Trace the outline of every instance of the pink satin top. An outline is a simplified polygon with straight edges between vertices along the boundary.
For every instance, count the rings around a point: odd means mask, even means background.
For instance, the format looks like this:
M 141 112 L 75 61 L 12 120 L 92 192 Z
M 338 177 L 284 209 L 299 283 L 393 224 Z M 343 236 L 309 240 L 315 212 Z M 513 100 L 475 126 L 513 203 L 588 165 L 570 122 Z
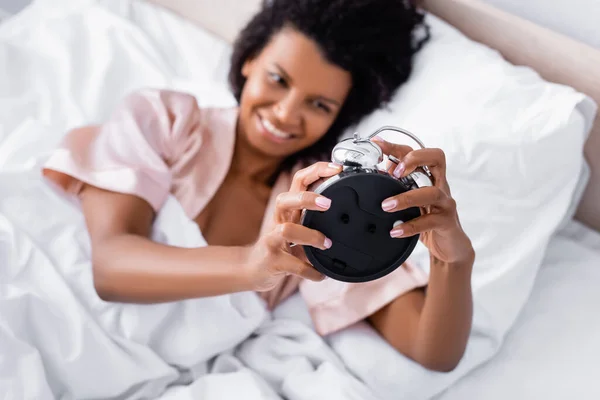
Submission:
M 44 175 L 71 194 L 77 195 L 84 183 L 108 190 L 138 196 L 148 202 L 156 212 L 160 209 L 170 194 L 177 198 L 189 219 L 195 219 L 215 194 L 225 178 L 232 160 L 238 112 L 237 108 L 222 109 L 200 108 L 193 96 L 175 91 L 147 89 L 128 95 L 108 121 L 102 125 L 76 129 L 67 134 L 61 144 L 52 154 L 43 168 Z M 328 279 L 318 283 L 290 277 L 280 286 L 262 295 L 271 309 L 298 289 L 307 305 L 317 332 L 323 335 L 342 329 L 367 317 L 402 294 L 427 284 L 427 275 L 420 269 L 406 263 L 391 274 L 377 280 L 365 283 L 346 283 Z M 284 173 L 280 175 L 273 189 L 261 231 L 267 230 L 273 219 L 274 200 L 279 193 L 290 190 L 291 174 Z

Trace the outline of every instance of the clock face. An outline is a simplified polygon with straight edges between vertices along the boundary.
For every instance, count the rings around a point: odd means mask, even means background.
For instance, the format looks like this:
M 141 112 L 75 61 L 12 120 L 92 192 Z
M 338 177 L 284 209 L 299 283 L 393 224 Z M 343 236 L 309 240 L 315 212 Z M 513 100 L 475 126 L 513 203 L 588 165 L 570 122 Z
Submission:
M 308 259 L 316 269 L 333 279 L 349 282 L 363 282 L 373 280 L 389 274 L 404 262 L 412 252 L 418 240 L 418 235 L 407 238 L 391 238 L 390 233 L 395 224 L 413 219 L 421 215 L 420 208 L 412 208 L 392 213 L 382 211 L 381 204 L 384 199 L 408 190 L 401 182 L 383 172 L 356 169 L 345 171 L 320 185 L 315 191 L 331 199 L 332 203 L 329 209 L 325 212 L 306 210 L 303 215 L 302 224 L 312 229 L 318 230 L 333 241 L 332 248 L 321 250 L 305 245 L 304 249 Z

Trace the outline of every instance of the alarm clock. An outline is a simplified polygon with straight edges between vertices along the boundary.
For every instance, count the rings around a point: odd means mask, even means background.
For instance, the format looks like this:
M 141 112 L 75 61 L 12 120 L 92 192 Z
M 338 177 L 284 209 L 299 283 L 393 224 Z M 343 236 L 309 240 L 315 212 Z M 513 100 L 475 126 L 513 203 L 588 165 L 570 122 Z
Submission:
M 369 139 L 388 129 L 411 137 L 422 148 L 426 148 L 419 138 L 407 130 L 392 126 L 384 126 L 365 138 L 361 138 L 358 133 L 338 143 L 332 151 L 331 158 L 333 162 L 342 166 L 342 171 L 318 185 L 313 191 L 332 200 L 330 208 L 325 211 L 303 210 L 300 224 L 321 232 L 333 242 L 329 249 L 322 250 L 311 246 L 303 246 L 307 259 L 320 272 L 333 279 L 346 282 L 367 282 L 383 277 L 398 268 L 411 254 L 419 239 L 419 235 L 403 238 L 391 238 L 390 231 L 397 225 L 421 216 L 420 208 L 414 207 L 392 213 L 383 211 L 381 204 L 386 198 L 423 187 L 432 185 L 431 173 L 426 166 L 418 168 L 407 176 L 399 179 L 385 171 L 380 170 L 378 166 L 384 159 L 384 155 L 380 147 Z M 389 154 L 386 158 L 396 164 L 401 161 Z

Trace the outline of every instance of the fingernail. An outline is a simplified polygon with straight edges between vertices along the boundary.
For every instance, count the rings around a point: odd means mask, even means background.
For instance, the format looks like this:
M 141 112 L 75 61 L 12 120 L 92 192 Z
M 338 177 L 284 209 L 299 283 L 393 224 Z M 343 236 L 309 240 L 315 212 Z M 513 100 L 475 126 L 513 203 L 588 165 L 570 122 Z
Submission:
M 334 163 L 330 163 L 327 165 L 331 168 L 336 169 L 336 170 L 341 168 L 341 165 Z
M 405 169 L 405 166 L 403 162 L 400 162 L 395 169 L 393 173 L 393 174 L 396 178 L 400 178 L 402 175 Z
M 402 236 L 404 233 L 405 232 L 401 229 L 395 229 L 390 232 L 390 236 L 394 238 L 398 238 Z
M 324 245 L 325 248 L 327 249 L 331 248 L 332 244 L 332 242 L 329 238 L 325 238 Z
M 382 204 L 382 209 L 385 211 L 389 211 L 396 207 L 397 203 L 397 201 L 393 199 L 387 199 L 389 200 L 385 200 Z
M 373 139 L 372 137 L 372 141 L 374 141 L 378 143 L 383 143 L 383 139 L 377 136 L 376 135 Z
M 316 205 L 322 208 L 327 209 L 329 208 L 331 204 L 331 200 L 327 198 L 323 197 L 317 197 L 317 199 L 315 201 Z

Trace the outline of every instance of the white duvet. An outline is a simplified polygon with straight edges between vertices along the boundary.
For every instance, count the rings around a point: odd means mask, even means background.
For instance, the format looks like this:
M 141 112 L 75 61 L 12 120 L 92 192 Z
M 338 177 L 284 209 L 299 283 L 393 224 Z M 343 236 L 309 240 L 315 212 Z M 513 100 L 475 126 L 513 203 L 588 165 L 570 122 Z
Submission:
M 246 293 L 158 305 L 113 304 L 100 301 L 93 289 L 89 258 L 90 248 L 83 219 L 77 206 L 41 179 L 38 167 L 69 127 L 105 119 L 119 99 L 132 89 L 147 86 L 180 88 L 197 94 L 215 104 L 232 104 L 232 97 L 212 84 L 223 81 L 227 71 L 217 68 L 229 53 L 217 40 L 172 16 L 141 3 L 117 0 L 97 1 L 38 0 L 28 9 L 0 27 L 0 398 L 9 400 L 70 399 L 364 399 L 429 399 L 497 353 L 507 328 L 495 326 L 487 312 L 477 305 L 471 341 L 459 367 L 450 374 L 431 373 L 395 352 L 363 322 L 322 340 L 313 330 L 300 298 L 295 295 L 270 316 L 256 295 Z M 187 220 L 177 202 L 171 198 L 159 215 L 153 234 L 156 240 L 183 246 L 198 246 L 204 243 L 194 224 Z M 152 39 L 160 39 L 162 46 L 156 46 Z
M 270 321 L 261 301 L 253 292 L 158 305 L 105 304 L 93 291 L 89 255 L 90 248 L 83 219 L 76 205 L 69 203 L 34 172 L 3 173 L 0 177 L 0 283 L 0 355 L 0 392 L 8 399 L 157 398 L 229 398 L 262 399 L 269 393 L 276 399 L 274 388 L 291 398 L 308 398 L 304 388 L 308 378 L 323 389 L 342 387 L 355 398 L 369 398 L 367 388 L 346 372 L 340 360 L 309 327 L 294 321 Z M 202 245 L 201 238 L 186 219 L 177 202 L 171 199 L 158 218 L 154 235 L 156 239 L 182 246 Z M 192 383 L 184 388 L 166 388 Z M 351 398 L 343 395 L 330 398 Z M 234 355 L 229 352 L 238 345 Z

